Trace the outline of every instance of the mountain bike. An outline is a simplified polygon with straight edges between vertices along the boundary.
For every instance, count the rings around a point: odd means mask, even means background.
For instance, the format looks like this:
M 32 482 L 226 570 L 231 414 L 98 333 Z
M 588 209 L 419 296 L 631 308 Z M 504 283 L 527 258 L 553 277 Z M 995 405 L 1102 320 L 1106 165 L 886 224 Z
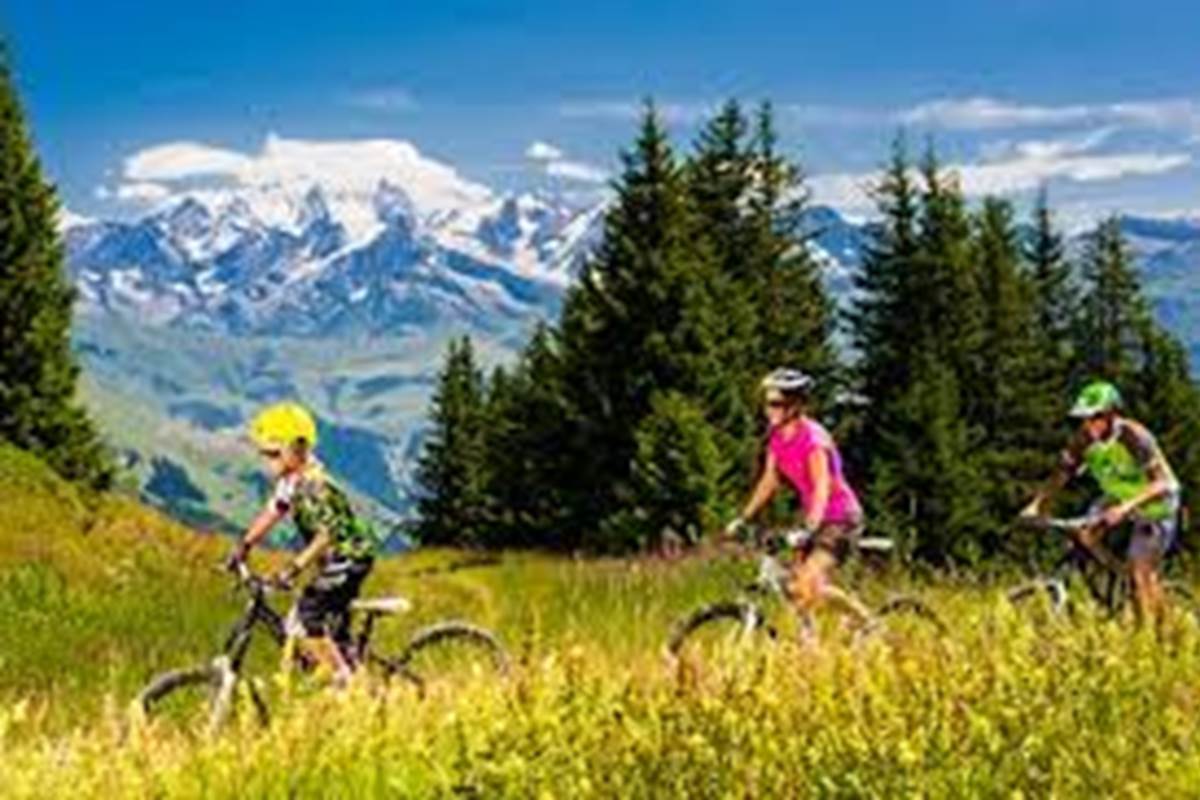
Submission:
M 1086 515 L 1072 518 L 1022 518 L 1018 524 L 1034 529 L 1056 532 L 1065 535 L 1068 547 L 1047 572 L 1025 581 L 1006 592 L 1007 600 L 1018 607 L 1027 607 L 1042 604 L 1054 615 L 1065 615 L 1079 606 L 1078 600 L 1073 599 L 1072 587 L 1080 584 L 1086 591 L 1086 596 L 1107 615 L 1116 616 L 1129 606 L 1133 595 L 1132 579 L 1125 563 L 1100 541 L 1087 541 L 1085 534 L 1100 527 L 1102 523 L 1100 516 Z M 1167 605 L 1194 615 L 1195 603 L 1191 589 L 1180 580 L 1164 579 L 1163 584 Z M 1169 553 L 1163 564 L 1165 568 L 1171 561 Z
M 232 709 L 238 686 L 244 684 L 260 723 L 269 721 L 269 712 L 258 681 L 245 679 L 246 660 L 255 633 L 263 630 L 276 645 L 283 647 L 288 639 L 286 618 L 271 606 L 269 598 L 281 589 L 240 563 L 235 567 L 236 589 L 249 595 L 244 609 L 226 637 L 219 655 L 197 666 L 167 671 L 153 678 L 138 695 L 136 703 L 147 715 L 168 713 L 169 707 L 184 711 L 207 707 L 209 732 L 214 732 L 224 724 Z M 510 659 L 496 636 L 488 630 L 463 621 L 452 620 L 433 623 L 416 631 L 396 656 L 380 655 L 370 645 L 379 619 L 408 611 L 412 605 L 401 596 L 356 600 L 351 606 L 351 615 L 362 615 L 362 625 L 344 641 L 335 641 L 345 661 L 355 670 L 367 667 L 377 671 L 386 680 L 399 677 L 422 694 L 431 676 L 440 670 L 450 670 L 456 662 L 480 662 L 498 675 L 507 673 Z M 311 671 L 317 664 L 308 654 L 299 651 L 293 660 L 302 670 Z
M 684 617 L 673 627 L 666 644 L 667 653 L 675 659 L 691 649 L 702 651 L 759 640 L 775 641 L 780 638 L 779 627 L 772 621 L 775 608 L 782 605 L 795 609 L 789 586 L 789 572 L 781 559 L 783 553 L 791 548 L 803 553 L 809 544 L 807 532 L 785 533 L 768 537 L 761 547 L 748 549 L 750 553 L 757 556 L 757 573 L 754 579 L 742 587 L 735 597 L 704 605 Z M 852 640 L 857 643 L 887 632 L 897 633 L 910 627 L 928 634 L 945 635 L 946 628 L 937 615 L 925 602 L 914 595 L 892 595 L 874 609 L 859 599 L 860 604 L 870 611 L 869 618 L 852 629 Z M 850 543 L 852 557 L 861 554 L 888 555 L 894 550 L 891 540 L 881 537 L 858 537 Z M 810 613 L 796 613 L 802 638 L 814 639 L 817 624 L 814 615 Z M 844 611 L 845 619 L 854 616 Z M 747 548 L 735 548 L 746 553 Z

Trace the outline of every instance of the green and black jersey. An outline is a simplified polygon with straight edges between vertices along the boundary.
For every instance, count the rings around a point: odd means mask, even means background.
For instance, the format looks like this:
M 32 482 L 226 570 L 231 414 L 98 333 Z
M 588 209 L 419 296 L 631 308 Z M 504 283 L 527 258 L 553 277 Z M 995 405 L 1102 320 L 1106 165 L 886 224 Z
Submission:
M 299 534 L 307 545 L 322 529 L 329 532 L 335 554 L 353 558 L 367 558 L 375 555 L 379 545 L 379 538 L 373 527 L 354 513 L 346 493 L 330 479 L 322 465 L 314 459 L 301 473 L 284 477 L 277 483 L 271 501 L 277 511 L 291 515 Z
M 1155 438 L 1144 426 L 1133 420 L 1117 417 L 1109 436 L 1102 440 L 1092 440 L 1082 429 L 1071 441 L 1063 452 L 1059 469 L 1052 480 L 1052 486 L 1060 487 L 1073 477 L 1086 472 L 1094 478 L 1107 499 L 1116 502 L 1126 502 L 1141 493 L 1153 481 L 1163 481 L 1169 488 L 1167 494 L 1137 509 L 1134 516 L 1154 521 L 1166 519 L 1177 511 L 1179 499 L 1179 483 Z

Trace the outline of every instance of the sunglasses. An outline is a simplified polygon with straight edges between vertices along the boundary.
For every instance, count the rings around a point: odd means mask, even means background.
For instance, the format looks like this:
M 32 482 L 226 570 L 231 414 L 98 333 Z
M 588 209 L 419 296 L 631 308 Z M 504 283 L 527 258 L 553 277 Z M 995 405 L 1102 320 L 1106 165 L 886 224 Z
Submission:
M 786 400 L 780 399 L 768 399 L 765 404 L 766 407 L 772 409 L 784 409 L 789 407 L 791 405 Z
M 281 449 L 273 448 L 267 449 L 260 449 L 259 454 L 264 458 L 270 460 L 277 460 L 283 457 L 283 452 Z

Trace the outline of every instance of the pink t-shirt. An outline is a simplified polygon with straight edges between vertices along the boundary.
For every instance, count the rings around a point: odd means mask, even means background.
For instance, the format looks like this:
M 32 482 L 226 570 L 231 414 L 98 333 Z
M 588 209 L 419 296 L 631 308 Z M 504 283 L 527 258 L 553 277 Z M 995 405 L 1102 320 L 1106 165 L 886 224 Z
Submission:
M 828 459 L 828 470 L 831 483 L 829 499 L 822 523 L 841 523 L 856 522 L 862 519 L 862 511 L 857 497 L 846 481 L 843 472 L 841 457 L 831 436 L 822 425 L 811 419 L 805 418 L 800 421 L 798 428 L 791 437 L 785 437 L 782 426 L 771 431 L 768 445 L 770 453 L 774 456 L 780 474 L 789 481 L 800 495 L 805 509 L 809 509 L 813 494 L 813 481 L 808 468 L 809 456 L 818 450 L 826 451 Z

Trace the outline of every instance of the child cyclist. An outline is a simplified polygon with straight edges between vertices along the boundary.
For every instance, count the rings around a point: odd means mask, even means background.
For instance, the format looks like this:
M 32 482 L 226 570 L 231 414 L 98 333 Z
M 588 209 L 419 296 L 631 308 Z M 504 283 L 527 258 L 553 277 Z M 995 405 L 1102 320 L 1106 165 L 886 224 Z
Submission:
M 832 583 L 832 572 L 844 560 L 852 543 L 862 533 L 863 514 L 859 500 L 843 475 L 841 458 L 836 445 L 827 430 L 808 414 L 808 402 L 813 380 L 799 370 L 780 368 L 767 375 L 761 383 L 769 432 L 765 466 L 743 511 L 725 527 L 725 535 L 732 537 L 769 502 L 782 482 L 787 482 L 802 500 L 806 551 L 793 562 L 788 592 L 797 610 L 805 617 L 828 599 L 855 614 L 863 624 L 871 624 L 871 614 L 851 594 L 842 591 Z
M 264 408 L 251 423 L 249 434 L 275 483 L 273 493 L 230 556 L 227 565 L 234 569 L 277 524 L 290 516 L 305 546 L 273 580 L 277 585 L 288 589 L 305 569 L 315 564 L 315 574 L 303 589 L 286 620 L 290 653 L 298 639 L 304 652 L 332 673 L 336 682 L 345 683 L 352 669 L 341 647 L 349 643 L 349 608 L 371 570 L 378 541 L 371 527 L 355 515 L 345 493 L 330 478 L 314 453 L 317 442 L 317 428 L 311 413 L 295 403 L 281 403 Z

